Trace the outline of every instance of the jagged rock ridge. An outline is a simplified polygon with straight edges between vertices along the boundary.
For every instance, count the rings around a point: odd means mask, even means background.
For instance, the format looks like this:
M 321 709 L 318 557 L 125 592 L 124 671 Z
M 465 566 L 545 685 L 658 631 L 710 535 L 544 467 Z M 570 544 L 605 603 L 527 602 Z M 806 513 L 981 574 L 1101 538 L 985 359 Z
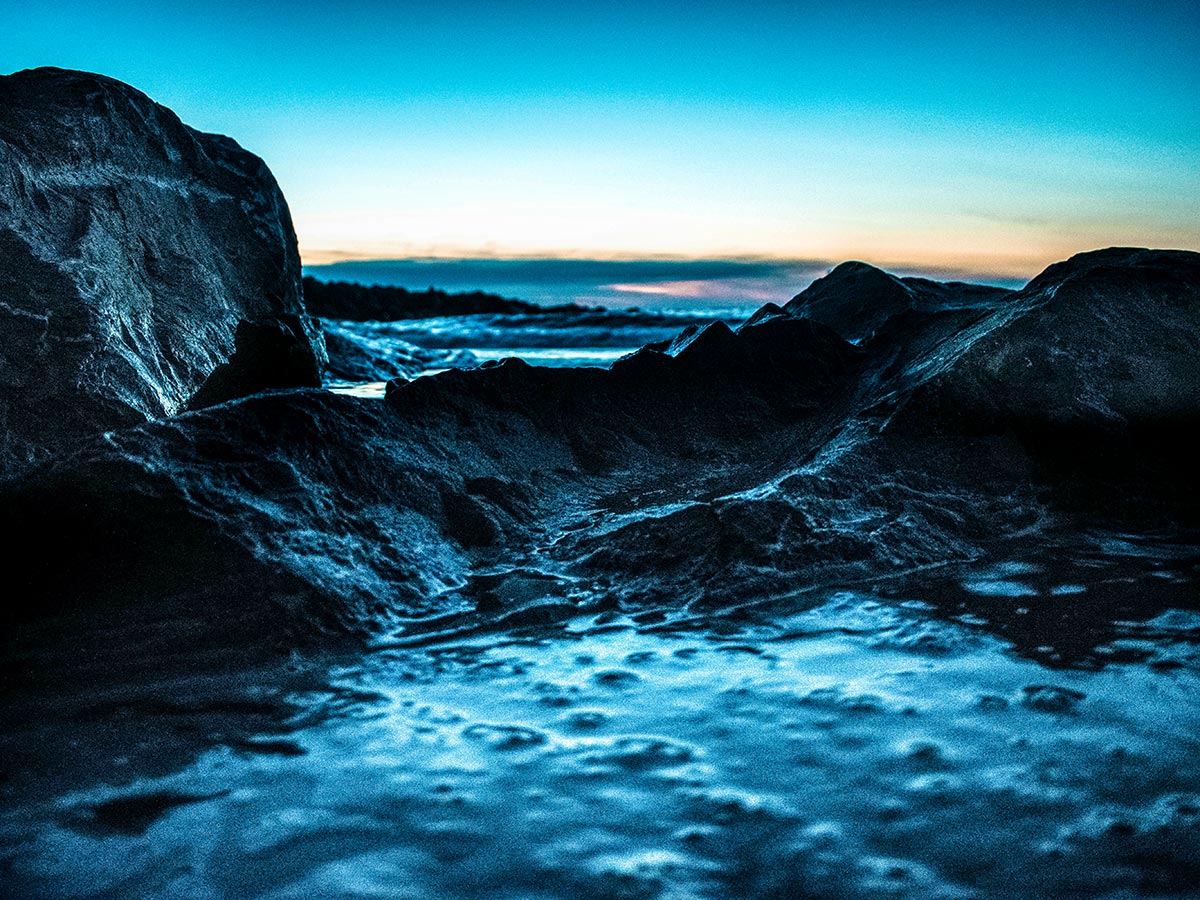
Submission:
M 568 615 L 613 604 L 682 612 L 799 596 L 807 587 L 858 583 L 986 553 L 986 549 L 1065 516 L 1140 514 L 1165 522 L 1195 513 L 1196 475 L 1179 447 L 1198 416 L 1194 338 L 1200 323 L 1200 256 L 1182 252 L 1125 251 L 1098 267 L 1087 254 L 961 318 L 959 310 L 906 310 L 857 347 L 813 320 L 772 310 L 734 331 L 719 323 L 686 333 L 668 347 L 648 347 L 607 369 L 543 370 L 515 361 L 391 385 L 385 403 L 307 392 L 254 398 L 118 433 L 7 491 L 5 506 L 34 546 L 52 535 L 115 535 L 94 547 L 108 570 L 150 585 L 149 596 L 184 598 L 196 592 L 294 610 L 282 621 L 366 632 L 431 630 Z M 57 598 L 102 595 L 94 567 L 84 559 L 75 567 L 21 565 L 27 591 Z M 1152 371 L 1155 383 L 1129 399 L 1129 372 Z M 204 559 L 204 578 L 178 566 L 179 559 Z M 1046 414 L 1031 424 L 1026 397 L 1037 396 Z M 78 510 L 60 502 L 65 496 L 88 498 Z M 170 528 L 139 529 L 135 523 L 162 521 Z

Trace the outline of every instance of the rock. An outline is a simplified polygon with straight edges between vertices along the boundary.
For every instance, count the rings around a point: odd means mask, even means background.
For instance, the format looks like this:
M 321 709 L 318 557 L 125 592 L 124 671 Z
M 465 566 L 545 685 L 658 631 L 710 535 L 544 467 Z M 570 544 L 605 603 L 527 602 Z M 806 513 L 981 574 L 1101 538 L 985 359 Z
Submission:
M 817 280 L 786 304 L 784 309 L 790 315 L 812 319 L 832 328 L 848 340 L 860 341 L 869 336 L 890 317 L 911 308 L 915 301 L 914 292 L 899 279 L 866 263 L 847 262 L 839 265 L 826 276 Z
M 304 312 L 295 237 L 284 198 L 264 163 L 228 138 L 193 131 L 168 110 L 127 85 L 103 76 L 57 69 L 35 69 L 0 78 L 0 420 L 4 428 L 0 476 L 10 476 L 65 449 L 80 438 L 270 388 L 318 384 L 325 354 L 321 337 Z
M 1114 248 L 1080 255 L 1054 265 L 972 327 L 964 329 L 925 362 L 911 405 L 910 417 L 970 431 L 1013 429 L 1045 435 L 1055 432 L 1102 432 L 1112 434 L 1190 427 L 1200 419 L 1200 253 Z
M 150 606 L 170 607 L 183 597 L 224 597 L 244 616 L 248 600 L 281 608 L 292 625 L 369 632 L 416 617 L 475 611 L 471 574 L 503 559 L 516 560 L 533 542 L 589 508 L 614 485 L 655 484 L 689 459 L 736 468 L 782 442 L 813 441 L 823 432 L 817 400 L 851 384 L 858 354 L 835 335 L 812 323 L 786 319 L 780 323 L 790 354 L 761 354 L 756 367 L 744 364 L 746 348 L 772 344 L 756 327 L 743 336 L 727 332 L 728 345 L 710 360 L 699 345 L 677 357 L 649 351 L 605 369 L 543 370 L 517 360 L 390 385 L 386 403 L 311 391 L 263 395 L 114 432 L 0 490 L 0 520 L 22 533 L 4 550 L 21 564 L 22 616 L 58 608 L 150 597 Z M 79 548 L 67 558 L 43 549 L 65 544 Z
M 848 340 L 858 342 L 867 339 L 892 318 L 910 310 L 925 312 L 993 306 L 1011 293 L 1008 289 L 957 282 L 944 283 L 918 278 L 899 278 L 863 262 L 852 261 L 838 265 L 826 276 L 817 280 L 786 304 L 783 309 L 789 315 L 808 318 L 826 325 Z

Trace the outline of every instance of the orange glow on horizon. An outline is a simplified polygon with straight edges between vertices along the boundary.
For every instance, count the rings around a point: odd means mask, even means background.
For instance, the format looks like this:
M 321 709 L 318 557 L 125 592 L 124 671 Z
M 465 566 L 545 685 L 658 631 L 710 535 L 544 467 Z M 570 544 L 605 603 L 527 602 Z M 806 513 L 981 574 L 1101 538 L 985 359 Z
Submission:
M 487 247 L 433 247 L 415 248 L 408 244 L 394 246 L 371 244 L 356 249 L 300 247 L 303 266 L 317 266 L 337 263 L 413 259 L 446 260 L 528 259 L 533 260 L 670 261 L 722 260 L 774 263 L 784 265 L 832 267 L 847 260 L 861 260 L 889 271 L 927 273 L 930 277 L 1029 280 L 1050 265 L 1078 253 L 1115 245 L 1143 245 L 1147 242 L 1113 242 L 1080 244 L 1043 249 L 1019 248 L 981 252 L 936 250 L 904 253 L 882 248 L 874 252 L 864 247 L 849 247 L 840 252 L 816 254 L 751 254 L 732 252 L 695 253 L 613 252 L 574 250 L 515 248 L 508 253 L 492 244 Z M 676 296 L 707 296 L 705 282 L 681 282 L 643 284 L 612 284 L 608 288 L 619 293 L 670 294 Z

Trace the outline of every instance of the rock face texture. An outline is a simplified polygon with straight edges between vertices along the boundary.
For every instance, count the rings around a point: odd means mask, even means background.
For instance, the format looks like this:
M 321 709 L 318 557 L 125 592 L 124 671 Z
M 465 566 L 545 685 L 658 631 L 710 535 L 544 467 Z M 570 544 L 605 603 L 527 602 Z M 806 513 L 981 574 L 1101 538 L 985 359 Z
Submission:
M 8 514 L 25 518 L 30 553 L 50 531 L 86 548 L 72 564 L 25 570 L 31 587 L 64 597 L 77 596 L 89 580 L 91 596 L 128 593 L 130 584 L 145 584 L 168 595 L 237 584 L 226 596 L 277 598 L 307 622 L 332 622 L 366 633 L 385 623 L 475 609 L 476 599 L 463 591 L 482 559 L 508 559 L 519 573 L 534 536 L 571 525 L 607 493 L 640 490 L 663 493 L 659 482 L 677 480 L 689 490 L 705 480 L 727 487 L 746 478 L 739 456 L 752 459 L 772 446 L 811 448 L 829 422 L 818 400 L 841 385 L 859 363 L 859 353 L 827 329 L 792 319 L 738 336 L 719 324 L 669 354 L 647 349 L 611 369 L 538 369 L 517 361 L 394 384 L 384 403 L 311 391 L 257 397 L 115 433 L 29 479 L 5 497 Z M 790 385 L 778 389 L 769 383 L 783 375 Z M 72 504 L 36 499 L 75 496 Z
M 1193 253 L 1115 248 L 1078 255 L 1052 266 L 982 320 L 954 336 L 924 367 L 912 408 L 921 417 L 947 416 L 968 428 L 997 427 L 1051 431 L 1070 429 L 1118 433 L 1159 428 L 1185 428 L 1200 423 L 1200 255 Z
M 318 385 L 325 355 L 321 336 L 304 312 L 295 237 L 285 199 L 264 163 L 227 137 L 199 133 L 138 91 L 107 77 L 57 69 L 37 69 L 0 77 L 0 428 L 0 476 L 11 476 L 71 445 L 76 439 L 270 388 Z
M 305 391 L 252 398 L 111 434 L 0 492 L 0 525 L 20 523 L 21 540 L 11 546 L 27 589 L 56 604 L 138 593 L 165 608 L 197 598 L 244 613 L 250 596 L 273 625 L 415 635 L 491 622 L 546 621 L 618 606 L 678 617 L 751 602 L 794 602 L 807 587 L 857 584 L 981 557 L 1056 521 L 1091 521 L 1096 512 L 1193 522 L 1200 493 L 1186 438 L 1200 415 L 1200 394 L 1195 388 L 1200 302 L 1197 253 L 1122 250 L 1082 255 L 1050 269 L 1022 291 L 964 305 L 948 302 L 898 311 L 856 347 L 823 324 L 774 308 L 733 330 L 719 323 L 686 332 L 669 345 L 648 346 L 605 369 L 542 369 L 513 360 L 390 385 L 384 402 Z M 88 546 L 88 551 L 35 568 L 36 547 L 55 540 Z

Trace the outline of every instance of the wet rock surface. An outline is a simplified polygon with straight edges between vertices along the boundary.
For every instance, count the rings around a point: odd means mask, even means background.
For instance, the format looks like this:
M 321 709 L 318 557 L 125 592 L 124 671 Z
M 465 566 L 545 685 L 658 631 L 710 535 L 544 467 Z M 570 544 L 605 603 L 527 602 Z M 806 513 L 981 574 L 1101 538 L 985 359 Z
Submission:
M 271 388 L 319 384 L 324 355 L 320 334 L 305 316 L 295 238 L 285 200 L 265 164 L 227 137 L 198 133 L 135 89 L 100 75 L 40 68 L 0 78 L 0 418 L 4 429 L 0 476 L 12 475 L 67 448 L 78 438 Z
M 0 750 L 27 763 L 0 783 L 0 892 L 15 897 L 130 896 L 511 896 L 514 890 L 549 897 L 894 897 L 1131 896 L 1150 886 L 1154 896 L 1189 897 L 1200 873 L 1196 664 L 1166 674 L 1125 662 L 1096 671 L 1055 670 L 1015 656 L 969 622 L 943 622 L 959 649 L 936 658 L 878 640 L 904 623 L 928 619 L 917 601 L 843 591 L 797 617 L 652 633 L 627 616 L 578 616 L 567 630 L 475 635 L 424 649 L 390 649 L 279 668 L 195 669 L 190 683 L 151 675 L 114 695 L 110 678 L 94 678 L 61 697 L 11 695 Z M 64 720 L 87 755 L 86 771 L 54 736 Z M 289 753 L 256 752 L 255 746 L 287 745 Z M 38 753 L 18 757 L 15 750 L 41 741 Z
M 385 403 L 315 392 L 268 395 L 111 434 L 5 491 L 7 514 L 29 543 L 18 559 L 57 536 L 90 534 L 90 552 L 23 578 L 60 604 L 98 596 L 96 567 L 144 576 L 168 593 L 192 591 L 194 573 L 175 563 L 220 546 L 212 577 L 247 578 L 265 595 L 310 596 L 326 621 L 369 633 L 466 627 L 511 615 L 559 615 L 600 603 L 665 609 L 672 615 L 796 596 L 796 585 L 850 584 L 979 557 L 1036 529 L 1063 528 L 1114 494 L 1134 498 L 1140 521 L 1194 525 L 1195 475 L 1169 447 L 1179 446 L 1197 412 L 1187 336 L 1200 309 L 1194 254 L 1125 252 L 1114 275 L 1111 250 L 1103 267 L 1086 256 L 1061 265 L 943 339 L 945 312 L 907 313 L 905 332 L 891 323 L 857 348 L 814 321 L 780 313 L 733 328 L 720 323 L 688 329 L 669 345 L 645 348 L 605 369 L 546 369 L 514 360 L 390 385 Z M 1136 472 L 1111 453 L 1123 442 L 1131 452 L 1148 426 L 1174 439 L 1141 451 Z M 1061 467 L 1074 451 L 1088 453 L 1081 437 L 1107 443 L 1066 476 Z M 1083 308 L 1088 316 L 1070 336 L 1055 344 L 1047 336 Z M 1147 380 L 1134 403 L 1126 377 L 1110 377 L 1122 357 L 1133 378 Z M 1031 429 L 1022 402 L 1041 392 L 1043 415 Z M 1017 366 L 1006 349 L 1015 344 L 1026 354 Z M 1146 333 L 1136 342 L 1128 333 L 1130 320 Z M 1081 420 L 1106 431 L 1079 430 Z M 1119 316 L 1122 301 L 1138 311 Z

